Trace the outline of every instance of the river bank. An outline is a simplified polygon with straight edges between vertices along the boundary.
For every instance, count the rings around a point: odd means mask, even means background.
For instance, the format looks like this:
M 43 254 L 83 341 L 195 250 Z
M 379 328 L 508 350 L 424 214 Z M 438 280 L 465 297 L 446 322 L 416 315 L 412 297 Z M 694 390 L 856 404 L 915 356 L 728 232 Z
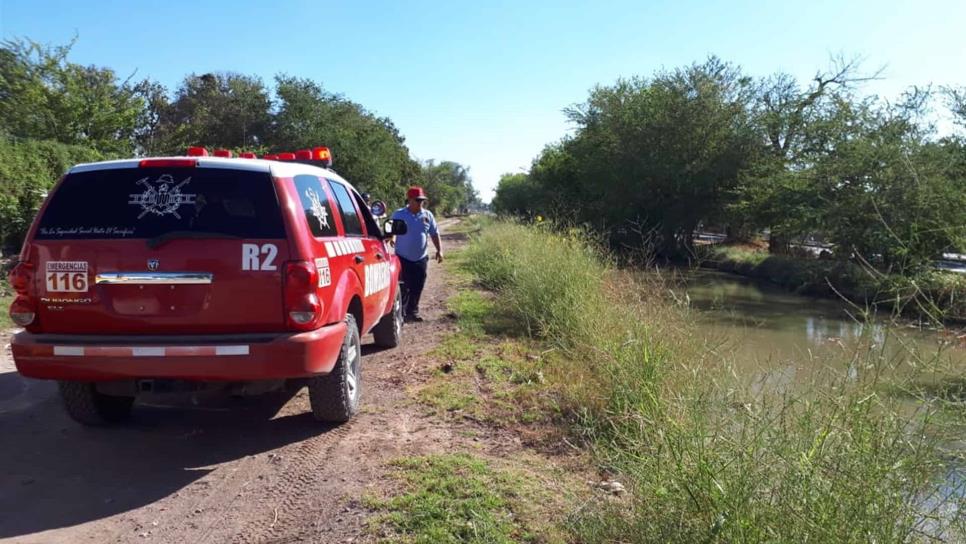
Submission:
M 889 354 L 876 345 L 856 345 L 855 349 L 804 350 L 786 356 L 806 358 L 762 373 L 745 372 L 719 340 L 696 329 L 697 311 L 686 301 L 673 302 L 668 283 L 659 277 L 649 284 L 618 270 L 577 232 L 559 234 L 537 227 L 498 223 L 485 228 L 472 238 L 462 259 L 465 268 L 483 288 L 493 290 L 493 304 L 484 312 L 514 326 L 511 333 L 538 343 L 544 355 L 533 361 L 524 397 L 510 392 L 507 403 L 551 410 L 543 419 L 536 414 L 528 420 L 556 422 L 576 445 L 591 454 L 600 469 L 623 483 L 628 495 L 619 503 L 582 508 L 566 522 L 574 540 L 582 542 L 801 542 L 913 542 L 961 535 L 963 498 L 956 479 L 947 477 L 949 461 L 943 435 L 958 431 L 933 417 L 950 404 L 915 387 L 926 373 L 944 385 L 944 375 L 934 359 L 916 359 L 916 375 L 891 372 L 903 355 Z M 795 388 L 772 387 L 762 376 L 778 379 L 789 375 L 789 368 L 816 369 L 795 378 Z M 947 514 L 936 516 L 937 500 Z M 892 390 L 909 392 L 902 399 Z M 766 317 L 758 327 L 772 325 Z
M 807 259 L 772 254 L 735 246 L 715 246 L 704 249 L 701 254 L 700 266 L 769 282 L 796 293 L 824 297 L 844 299 L 856 305 L 856 310 L 874 314 L 899 314 L 927 321 L 951 323 L 966 323 L 966 275 L 939 270 L 926 271 L 914 276 L 886 274 L 850 261 Z

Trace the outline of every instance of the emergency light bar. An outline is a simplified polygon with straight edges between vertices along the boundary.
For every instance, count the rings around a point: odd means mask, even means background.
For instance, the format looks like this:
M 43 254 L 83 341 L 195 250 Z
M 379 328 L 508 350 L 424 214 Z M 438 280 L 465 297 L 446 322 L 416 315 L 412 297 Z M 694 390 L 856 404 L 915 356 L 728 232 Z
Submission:
M 297 161 L 324 167 L 331 168 L 332 164 L 332 153 L 328 147 L 316 147 L 312 149 L 305 149 L 299 150 L 293 153 L 289 152 L 262 155 L 262 159 L 267 160 L 290 161 Z M 189 157 L 209 157 L 209 152 L 205 147 L 197 146 L 192 146 L 187 149 L 186 155 Z M 217 149 L 212 152 L 212 156 L 222 158 L 232 158 L 234 155 L 229 149 Z M 256 154 L 252 152 L 243 152 L 238 154 L 238 158 L 251 159 L 257 158 Z

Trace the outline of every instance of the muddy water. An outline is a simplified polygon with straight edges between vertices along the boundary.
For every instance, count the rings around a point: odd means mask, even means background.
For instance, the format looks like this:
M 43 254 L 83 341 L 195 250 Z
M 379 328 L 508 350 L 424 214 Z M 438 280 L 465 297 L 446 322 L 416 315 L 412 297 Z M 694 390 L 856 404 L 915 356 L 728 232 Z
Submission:
M 963 410 L 962 381 L 966 375 L 966 331 L 940 332 L 886 319 L 861 320 L 851 315 L 857 311 L 840 301 L 799 296 L 779 288 L 730 274 L 714 271 L 700 270 L 687 273 L 674 295 L 691 308 L 698 336 L 721 356 L 711 358 L 730 362 L 738 378 L 748 380 L 758 392 L 787 392 L 809 395 L 817 393 L 812 387 L 829 379 L 859 379 L 863 373 L 880 372 L 890 377 L 920 385 L 934 384 L 952 403 L 952 410 Z M 956 505 L 966 494 L 966 420 L 960 411 L 949 424 L 936 430 L 948 464 L 936 489 L 922 497 L 924 510 L 936 510 L 936 515 L 949 520 L 962 515 Z M 921 402 L 910 396 L 897 394 L 903 408 L 911 414 L 921 407 Z M 935 523 L 927 520 L 922 528 L 931 533 Z M 962 541 L 955 537 L 944 541 Z
M 925 362 L 931 368 L 958 368 L 966 371 L 966 339 L 957 339 L 954 333 L 943 333 L 885 319 L 862 320 L 858 316 L 858 310 L 841 301 L 800 296 L 771 285 L 716 271 L 700 270 L 685 275 L 685 283 L 674 292 L 693 309 L 699 335 L 724 358 L 732 361 L 740 373 L 749 376 L 761 376 L 771 386 L 794 388 L 798 384 L 810 383 L 815 374 L 839 365 L 843 372 L 855 374 L 869 368 L 868 364 L 848 365 L 848 361 L 877 361 L 878 368 L 897 373 L 921 372 Z

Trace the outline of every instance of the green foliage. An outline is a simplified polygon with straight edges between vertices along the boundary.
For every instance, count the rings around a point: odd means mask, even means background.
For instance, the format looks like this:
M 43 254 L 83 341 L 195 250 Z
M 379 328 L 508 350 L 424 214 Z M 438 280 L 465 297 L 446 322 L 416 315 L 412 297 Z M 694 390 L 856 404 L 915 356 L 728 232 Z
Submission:
M 947 467 L 932 434 L 934 402 L 926 398 L 914 415 L 903 410 L 898 400 L 880 392 L 889 379 L 883 372 L 885 363 L 874 353 L 849 353 L 843 361 L 811 361 L 816 365 L 828 365 L 829 371 L 816 377 L 811 391 L 771 393 L 735 378 L 729 365 L 697 349 L 676 309 L 661 300 L 662 286 L 632 283 L 612 271 L 591 242 L 576 231 L 561 235 L 545 229 L 500 223 L 480 233 L 467 249 L 468 264 L 484 285 L 497 289 L 499 306 L 515 313 L 531 334 L 555 346 L 563 355 L 543 372 L 558 391 L 574 435 L 585 441 L 604 468 L 626 484 L 630 498 L 617 504 L 604 502 L 584 508 L 569 521 L 576 542 L 917 542 L 957 529 L 955 516 L 933 516 L 936 511 L 961 512 L 966 503 L 958 494 L 943 496 L 937 484 Z M 846 367 L 863 369 L 849 378 Z
M 17 39 L 0 42 L 0 131 L 19 138 L 56 141 L 66 144 L 89 147 L 107 155 L 130 154 L 135 150 L 138 124 L 146 108 L 144 92 L 149 83 L 119 79 L 113 70 L 94 66 L 84 66 L 66 61 L 72 45 L 53 47 L 47 46 L 28 40 Z
M 529 218 L 538 214 L 539 208 L 545 201 L 539 193 L 539 188 L 526 173 L 519 173 L 515 174 L 502 174 L 497 187 L 495 196 L 491 203 L 494 210 L 497 214 Z
M 536 539 L 525 530 L 515 512 L 521 491 L 527 485 L 511 475 L 493 468 L 485 460 L 465 454 L 447 454 L 404 459 L 394 462 L 397 469 L 395 476 L 406 485 L 405 493 L 386 500 L 372 499 L 372 506 L 389 512 L 376 522 L 388 527 L 395 535 L 386 541 L 418 543 L 500 543 L 531 542 Z
M 389 118 L 379 117 L 347 98 L 326 91 L 315 81 L 282 75 L 276 77 L 274 93 L 258 77 L 229 72 L 187 75 L 171 96 L 163 86 L 153 81 L 120 80 L 110 68 L 83 66 L 67 61 L 72 44 L 50 47 L 29 40 L 7 40 L 0 44 L 0 149 L 3 162 L 0 166 L 0 237 L 8 246 L 20 242 L 39 200 L 55 179 L 74 163 L 138 155 L 182 155 L 190 145 L 261 153 L 299 150 L 324 145 L 333 149 L 334 167 L 360 190 L 391 204 L 402 204 L 406 187 L 421 182 L 430 192 L 432 208 L 445 212 L 459 211 L 479 202 L 466 167 L 452 161 L 419 163 L 411 158 L 401 134 Z
M 429 207 L 438 212 L 446 214 L 465 211 L 471 204 L 480 202 L 473 187 L 468 168 L 458 163 L 450 161 L 437 162 L 431 160 L 424 163 L 415 182 L 425 189 L 429 197 Z
M 69 145 L 53 141 L 17 139 L 0 135 L 0 245 L 8 248 L 19 247 L 34 216 L 46 193 L 58 178 L 64 174 L 71 165 L 100 160 L 104 157 L 96 151 L 86 147 Z
M 708 61 L 645 78 L 621 79 L 614 86 L 593 88 L 587 101 L 568 110 L 568 117 L 578 128 L 573 136 L 548 149 L 535 162 L 530 174 L 533 186 L 512 178 L 503 187 L 503 191 L 517 191 L 515 196 L 497 193 L 496 202 L 511 212 L 521 210 L 545 210 L 549 215 L 577 222 L 606 233 L 613 246 L 635 249 L 650 241 L 666 253 L 680 255 L 690 250 L 690 234 L 699 222 L 717 219 L 741 171 L 753 161 L 759 148 L 748 111 L 753 83 L 734 66 L 711 57 Z M 540 200 L 524 207 L 519 201 L 540 195 Z
M 189 74 L 175 92 L 174 99 L 169 103 L 163 95 L 152 96 L 152 105 L 156 119 L 148 140 L 146 152 L 152 155 L 182 155 L 189 146 L 204 146 L 210 148 L 244 149 L 248 150 L 261 148 L 272 124 L 270 92 L 259 78 L 235 73 L 211 73 L 201 75 Z
M 839 60 L 806 85 L 783 73 L 754 81 L 735 66 L 711 57 L 707 62 L 658 73 L 649 78 L 621 79 L 611 86 L 593 88 L 587 101 L 567 110 L 577 130 L 558 144 L 548 146 L 534 161 L 529 174 L 504 175 L 494 199 L 495 211 L 526 218 L 539 214 L 601 232 L 614 250 L 633 253 L 650 248 L 667 257 L 691 257 L 691 233 L 700 225 L 722 228 L 732 238 L 743 239 L 767 229 L 772 253 L 789 253 L 793 244 L 813 235 L 833 243 L 840 261 L 856 254 L 886 273 L 916 274 L 944 252 L 966 252 L 966 141 L 957 137 L 937 138 L 927 122 L 932 93 L 916 89 L 892 103 L 873 97 L 858 97 L 855 88 L 863 80 L 855 63 Z M 966 91 L 945 89 L 946 101 L 957 122 L 962 123 Z
M 288 151 L 326 145 L 332 149 L 335 169 L 353 183 L 360 191 L 371 193 L 373 198 L 393 202 L 401 200 L 409 183 L 420 171 L 418 164 L 411 159 L 403 137 L 389 119 L 377 117 L 366 109 L 342 96 L 325 91 L 318 83 L 306 79 L 282 75 L 276 78 L 276 93 L 279 99 L 273 134 L 266 140 L 273 151 Z

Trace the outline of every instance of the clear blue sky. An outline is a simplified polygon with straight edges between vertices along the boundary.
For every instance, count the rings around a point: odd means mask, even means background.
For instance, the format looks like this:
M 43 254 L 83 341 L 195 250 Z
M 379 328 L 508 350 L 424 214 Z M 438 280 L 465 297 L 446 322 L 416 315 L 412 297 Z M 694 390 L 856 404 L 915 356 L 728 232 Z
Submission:
M 396 123 L 415 158 L 456 160 L 468 165 L 483 198 L 488 200 L 501 173 L 525 170 L 544 145 L 557 140 L 570 129 L 560 110 L 584 99 L 592 85 L 689 63 L 714 54 L 741 65 L 750 75 L 766 75 L 782 69 L 806 80 L 827 65 L 831 54 L 863 57 L 869 71 L 885 66 L 884 80 L 868 85 L 868 91 L 892 98 L 910 84 L 966 85 L 966 2 L 959 0 L 768 1 L 540 1 L 290 1 L 254 2 L 214 0 L 143 2 L 0 0 L 0 34 L 4 38 L 24 36 L 43 42 L 64 43 L 79 34 L 72 61 L 113 67 L 120 73 L 151 77 L 172 89 L 186 73 L 229 70 L 258 75 L 268 82 L 279 72 L 312 78 Z

